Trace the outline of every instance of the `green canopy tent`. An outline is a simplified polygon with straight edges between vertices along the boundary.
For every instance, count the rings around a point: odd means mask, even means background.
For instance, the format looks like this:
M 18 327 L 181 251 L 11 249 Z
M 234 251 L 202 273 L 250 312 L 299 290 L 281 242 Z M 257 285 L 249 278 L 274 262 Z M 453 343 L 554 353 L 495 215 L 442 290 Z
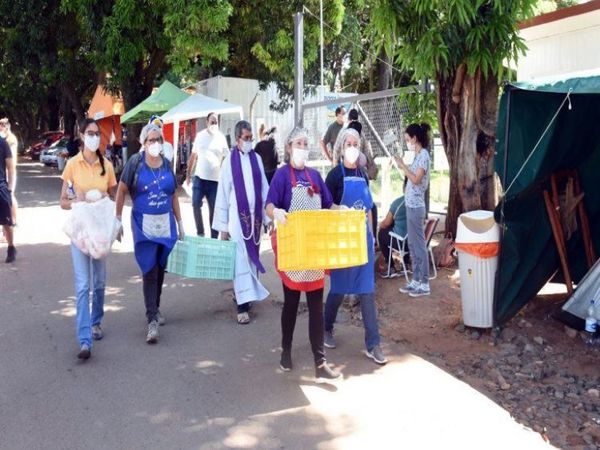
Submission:
M 504 190 L 504 197 L 496 209 L 496 220 L 502 224 L 501 250 L 494 299 L 494 323 L 498 327 L 514 316 L 559 270 L 560 262 L 543 197 L 543 190 L 549 189 L 549 177 L 558 170 L 573 169 L 578 171 L 584 196 L 584 205 L 589 218 L 591 235 L 596 254 L 600 254 L 600 70 L 532 82 L 507 84 L 501 99 L 498 121 L 495 166 Z M 571 274 L 576 284 L 588 271 L 580 229 L 566 243 Z
M 121 116 L 121 123 L 133 124 L 134 123 L 146 123 L 152 115 L 161 115 L 186 99 L 190 96 L 169 81 L 165 81 L 156 91 L 136 106 Z

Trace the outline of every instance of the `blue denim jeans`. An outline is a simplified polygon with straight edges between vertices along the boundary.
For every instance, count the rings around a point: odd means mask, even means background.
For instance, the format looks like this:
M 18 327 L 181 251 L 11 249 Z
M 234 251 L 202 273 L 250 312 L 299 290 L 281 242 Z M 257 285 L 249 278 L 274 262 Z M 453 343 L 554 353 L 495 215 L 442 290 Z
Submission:
M 205 232 L 201 210 L 203 197 L 207 199 L 209 210 L 209 228 L 211 237 L 214 239 L 218 238 L 218 231 L 211 229 L 214 215 L 215 204 L 218 187 L 218 182 L 214 181 L 201 179 L 197 176 L 194 176 L 192 182 L 193 191 L 192 192 L 192 202 L 197 233 L 197 235 L 205 235 Z
M 360 303 L 363 325 L 365 329 L 365 343 L 367 350 L 371 351 L 372 349 L 380 344 L 380 339 L 374 293 L 368 294 L 358 294 L 357 297 Z M 333 294 L 330 292 L 327 297 L 324 312 L 325 331 L 330 332 L 333 330 L 338 310 L 344 298 L 344 294 Z
M 80 251 L 74 244 L 71 244 L 71 250 L 74 273 L 74 279 L 76 298 L 76 323 L 77 335 L 80 345 L 86 344 L 92 347 L 92 340 L 91 327 L 95 325 L 100 325 L 104 314 L 103 308 L 104 304 L 106 275 L 106 259 L 98 260 L 94 259 Z M 90 285 L 90 278 L 93 278 L 93 295 L 92 306 L 90 315 L 89 293 Z
M 407 235 L 412 266 L 414 280 L 420 283 L 429 284 L 429 265 L 427 245 L 424 233 L 424 226 L 426 218 L 426 212 L 424 207 L 414 208 L 406 207 L 407 219 Z

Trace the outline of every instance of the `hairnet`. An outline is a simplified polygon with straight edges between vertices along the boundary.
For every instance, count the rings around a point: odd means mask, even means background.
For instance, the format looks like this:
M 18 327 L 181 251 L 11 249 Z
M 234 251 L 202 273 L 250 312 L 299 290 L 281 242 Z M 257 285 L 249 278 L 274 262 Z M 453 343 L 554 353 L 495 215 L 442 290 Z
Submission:
M 297 126 L 293 128 L 293 129 L 286 138 L 285 143 L 286 146 L 291 144 L 294 140 L 296 140 L 300 138 L 304 138 L 308 139 L 308 131 L 307 129 Z
M 359 148 L 361 144 L 361 139 L 359 133 L 355 129 L 351 128 L 345 128 L 339 132 L 338 136 L 334 145 L 334 162 L 338 163 L 343 154 L 343 148 L 344 144 L 348 137 L 353 136 L 358 140 Z
M 152 123 L 149 123 L 143 127 L 140 133 L 140 143 L 143 145 L 147 139 L 149 134 L 149 133 L 154 131 L 158 132 L 161 138 L 163 138 L 163 134 L 162 129 L 158 126 Z

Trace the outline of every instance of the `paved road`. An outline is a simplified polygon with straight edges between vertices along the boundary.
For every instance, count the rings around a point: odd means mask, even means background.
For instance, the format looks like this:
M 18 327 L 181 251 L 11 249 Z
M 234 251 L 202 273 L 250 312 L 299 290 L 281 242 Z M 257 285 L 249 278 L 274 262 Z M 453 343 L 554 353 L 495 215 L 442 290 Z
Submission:
M 294 371 L 284 374 L 278 369 L 281 284 L 271 270 L 264 280 L 273 297 L 254 307 L 250 326 L 237 326 L 228 283 L 198 281 L 167 275 L 162 309 L 168 321 L 156 346 L 145 344 L 145 323 L 140 276 L 131 251 L 131 240 L 116 245 L 109 261 L 104 340 L 95 345 L 92 358 L 83 364 L 76 360 L 72 271 L 66 237 L 60 232 L 66 213 L 58 208 L 59 181 L 55 170 L 31 163 L 21 165 L 18 193 L 22 209 L 19 218 L 17 264 L 0 266 L 0 449 L 142 449 L 153 448 L 214 449 L 224 448 L 293 449 L 389 448 L 402 449 L 548 448 L 538 435 L 517 425 L 504 410 L 476 391 L 398 345 L 385 345 L 392 362 L 381 369 L 362 356 L 362 329 L 344 323 L 338 327 L 339 348 L 328 352 L 328 358 L 345 373 L 344 380 L 325 385 L 314 384 L 305 313 L 298 320 L 294 351 Z M 186 229 L 193 230 L 190 202 L 184 204 Z M 269 250 L 264 253 L 267 267 L 273 267 Z M 5 244 L 0 249 L 3 259 Z

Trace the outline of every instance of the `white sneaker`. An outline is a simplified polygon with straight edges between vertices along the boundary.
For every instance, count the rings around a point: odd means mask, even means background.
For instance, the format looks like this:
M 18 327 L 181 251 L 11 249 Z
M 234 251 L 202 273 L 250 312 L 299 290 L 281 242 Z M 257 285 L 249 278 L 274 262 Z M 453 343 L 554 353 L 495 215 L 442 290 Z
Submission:
M 158 328 L 159 326 L 158 322 L 155 319 L 148 324 L 148 331 L 146 339 L 146 343 L 153 344 L 158 342 L 159 334 Z
M 428 282 L 427 284 L 423 283 L 419 283 L 418 287 L 414 290 L 412 292 L 408 292 L 411 297 L 417 297 L 426 296 L 430 295 L 430 288 Z
M 399 288 L 400 293 L 410 293 L 414 291 L 419 287 L 420 283 L 413 279 L 412 281 L 411 281 L 403 287 Z

